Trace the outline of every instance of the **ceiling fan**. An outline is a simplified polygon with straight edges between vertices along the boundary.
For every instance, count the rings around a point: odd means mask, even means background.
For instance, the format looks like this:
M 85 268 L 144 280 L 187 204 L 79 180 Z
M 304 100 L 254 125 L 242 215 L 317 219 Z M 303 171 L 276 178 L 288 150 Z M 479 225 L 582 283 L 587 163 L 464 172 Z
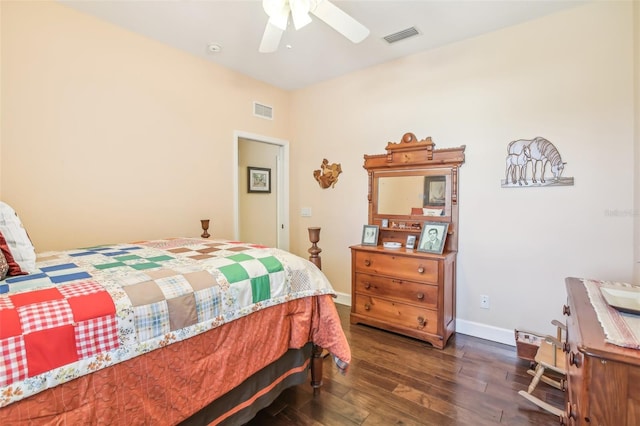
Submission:
M 314 15 L 351 41 L 358 44 L 369 35 L 369 30 L 363 25 L 328 0 L 263 0 L 263 8 L 269 17 L 259 49 L 261 53 L 276 52 L 282 36 L 287 27 L 290 14 L 296 30 L 303 27 L 311 22 L 310 13 Z

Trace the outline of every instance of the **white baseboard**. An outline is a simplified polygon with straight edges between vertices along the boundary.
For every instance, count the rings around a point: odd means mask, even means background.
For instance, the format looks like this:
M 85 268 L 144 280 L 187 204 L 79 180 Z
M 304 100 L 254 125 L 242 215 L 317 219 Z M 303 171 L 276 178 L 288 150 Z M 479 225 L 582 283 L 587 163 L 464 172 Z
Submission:
M 337 296 L 334 302 L 342 305 L 351 306 L 351 294 L 337 292 Z
M 514 330 L 505 329 L 480 323 L 460 319 L 456 319 L 456 332 L 462 334 L 468 335 L 508 345 L 515 346 L 515 339 Z
M 458 333 L 513 346 L 515 346 L 514 330 L 505 329 L 480 323 L 460 319 L 456 319 L 456 332 Z M 335 302 L 342 305 L 351 306 L 351 294 L 343 293 L 338 292 Z

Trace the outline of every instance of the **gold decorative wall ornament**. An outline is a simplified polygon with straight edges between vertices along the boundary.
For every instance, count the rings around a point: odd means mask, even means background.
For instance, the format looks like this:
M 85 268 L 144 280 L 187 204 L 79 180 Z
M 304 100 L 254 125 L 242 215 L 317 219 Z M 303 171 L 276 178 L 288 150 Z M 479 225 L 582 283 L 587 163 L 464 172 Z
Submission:
M 334 187 L 338 180 L 338 176 L 342 173 L 341 164 L 337 163 L 329 164 L 327 159 L 323 159 L 322 163 L 319 170 L 314 170 L 313 174 L 315 179 L 319 184 L 321 188 L 325 189 L 330 187 Z

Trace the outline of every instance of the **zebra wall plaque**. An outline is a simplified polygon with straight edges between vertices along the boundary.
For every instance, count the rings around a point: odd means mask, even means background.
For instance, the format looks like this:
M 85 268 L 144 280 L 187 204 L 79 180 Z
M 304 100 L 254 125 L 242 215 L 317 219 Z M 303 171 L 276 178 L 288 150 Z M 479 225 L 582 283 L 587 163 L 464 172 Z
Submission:
M 569 186 L 574 184 L 574 177 L 562 177 L 566 162 L 563 162 L 560 153 L 552 143 L 543 137 L 537 137 L 533 139 L 521 139 L 510 142 L 507 147 L 505 174 L 505 179 L 501 181 L 503 187 Z M 548 171 L 552 175 L 547 175 Z

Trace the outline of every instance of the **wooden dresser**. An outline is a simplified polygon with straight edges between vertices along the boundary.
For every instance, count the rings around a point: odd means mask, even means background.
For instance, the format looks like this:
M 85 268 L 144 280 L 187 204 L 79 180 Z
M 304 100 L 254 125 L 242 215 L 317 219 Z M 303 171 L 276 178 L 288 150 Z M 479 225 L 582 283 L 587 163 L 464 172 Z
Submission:
M 371 245 L 363 244 L 352 246 L 352 294 L 351 323 L 361 323 L 427 341 L 437 348 L 444 348 L 448 340 L 455 332 L 456 268 L 458 217 L 458 169 L 464 161 L 464 147 L 437 150 L 430 138 L 418 141 L 412 133 L 403 135 L 401 142 L 387 144 L 387 155 L 365 155 L 365 168 L 369 175 L 369 213 L 368 224 L 377 227 L 379 232 L 377 240 Z M 447 228 L 447 234 L 441 252 L 426 252 L 418 248 L 429 224 Z M 428 199 L 428 184 L 441 182 L 444 199 L 433 204 Z M 424 216 L 424 208 L 442 212 L 435 216 Z M 383 243 L 401 243 L 401 248 L 385 248 Z M 406 248 L 408 237 L 415 238 L 415 248 Z
M 564 309 L 567 320 L 567 342 L 565 349 L 569 361 L 568 378 L 567 407 L 565 423 L 572 425 L 607 426 L 640 426 L 640 351 L 606 343 L 604 333 L 589 298 L 584 284 L 578 278 L 566 278 L 566 285 L 568 296 L 568 304 Z
M 352 247 L 353 295 L 351 322 L 359 322 L 428 341 L 435 347 L 442 349 L 451 335 L 455 332 L 455 253 L 425 257 L 411 250 L 399 249 L 391 253 L 379 247 Z

